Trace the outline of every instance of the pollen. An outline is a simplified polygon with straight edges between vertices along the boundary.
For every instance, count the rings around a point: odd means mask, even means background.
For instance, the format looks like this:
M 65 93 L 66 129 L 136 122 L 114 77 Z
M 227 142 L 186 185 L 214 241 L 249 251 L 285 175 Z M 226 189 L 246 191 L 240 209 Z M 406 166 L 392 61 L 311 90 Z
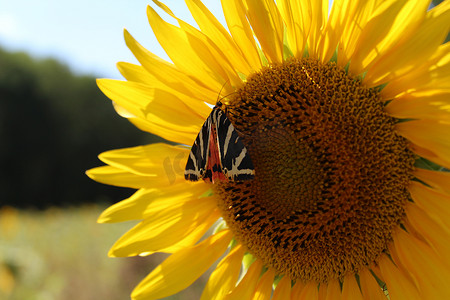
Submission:
M 220 182 L 214 186 L 224 218 L 237 240 L 245 246 L 250 253 L 281 274 L 287 274 L 294 280 L 324 282 L 342 278 L 376 262 L 382 253 L 386 253 L 394 230 L 405 218 L 405 206 L 410 199 L 407 188 L 413 176 L 414 154 L 409 150 L 407 141 L 393 130 L 397 120 L 389 116 L 384 110 L 384 103 L 377 90 L 364 87 L 360 80 L 352 77 L 332 63 L 324 64 L 312 59 L 292 59 L 281 64 L 270 66 L 249 77 L 244 85 L 229 100 L 227 107 L 228 116 L 243 140 L 255 167 L 255 178 L 249 181 L 237 182 Z

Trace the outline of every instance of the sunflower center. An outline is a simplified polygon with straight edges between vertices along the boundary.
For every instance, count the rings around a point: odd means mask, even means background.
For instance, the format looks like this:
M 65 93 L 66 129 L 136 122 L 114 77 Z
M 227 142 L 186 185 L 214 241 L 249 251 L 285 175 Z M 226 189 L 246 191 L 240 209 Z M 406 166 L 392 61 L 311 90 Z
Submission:
M 395 120 L 384 112 L 383 105 L 376 90 L 364 88 L 361 83 L 333 64 L 323 64 L 317 61 L 308 59 L 294 60 L 272 66 L 252 75 L 241 89 L 236 93 L 227 106 L 229 118 L 239 132 L 248 150 L 255 167 L 255 179 L 243 182 L 221 182 L 214 186 L 224 218 L 238 240 L 256 257 L 282 274 L 287 274 L 294 280 L 326 282 L 331 279 L 341 278 L 349 273 L 356 273 L 361 268 L 375 262 L 382 252 L 386 251 L 393 229 L 400 224 L 405 214 L 404 207 L 409 198 L 407 187 L 412 177 L 414 155 L 408 149 L 406 140 L 395 133 Z

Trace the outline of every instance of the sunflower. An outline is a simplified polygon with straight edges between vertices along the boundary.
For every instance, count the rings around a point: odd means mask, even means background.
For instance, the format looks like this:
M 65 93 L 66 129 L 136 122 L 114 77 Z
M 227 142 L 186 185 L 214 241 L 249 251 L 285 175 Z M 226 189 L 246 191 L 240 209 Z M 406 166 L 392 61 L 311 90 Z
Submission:
M 119 63 L 118 67 L 126 81 L 100 79 L 98 86 L 114 103 L 117 111 L 140 129 L 156 134 L 177 145 L 155 144 L 105 152 L 98 157 L 107 165 L 87 171 L 90 178 L 103 183 L 137 189 L 136 194 L 106 209 L 98 220 L 102 223 L 141 220 L 138 224 L 118 240 L 109 252 L 111 256 L 149 255 L 156 252 L 170 253 L 169 257 L 153 270 L 133 291 L 132 299 L 156 299 L 172 295 L 187 287 L 212 266 L 213 270 L 203 291 L 203 299 L 450 299 L 450 175 L 447 171 L 450 166 L 450 44 L 444 42 L 450 27 L 450 0 L 430 9 L 430 1 L 408 1 L 404 0 L 364 1 L 336 0 L 329 10 L 328 0 L 222 0 L 222 6 L 228 31 L 199 0 L 185 0 L 198 26 L 193 26 L 176 17 L 166 5 L 154 0 L 155 8 L 149 6 L 147 12 L 151 28 L 172 62 L 167 62 L 145 49 L 125 30 L 125 42 L 141 64 Z M 211 109 L 219 98 L 226 107 L 226 114 L 240 136 L 254 165 L 255 178 L 247 181 L 189 182 L 184 179 L 183 170 L 193 143 Z M 173 18 L 177 25 L 164 21 L 160 14 Z

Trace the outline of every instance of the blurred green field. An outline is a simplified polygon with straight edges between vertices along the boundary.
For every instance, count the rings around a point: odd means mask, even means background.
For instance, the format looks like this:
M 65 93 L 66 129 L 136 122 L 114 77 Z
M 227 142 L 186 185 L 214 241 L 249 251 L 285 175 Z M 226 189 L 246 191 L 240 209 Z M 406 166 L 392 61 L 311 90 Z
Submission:
M 15 300 L 76 300 L 128 299 L 133 288 L 151 270 L 164 259 L 165 255 L 156 254 L 149 257 L 119 258 L 108 258 L 107 251 L 119 237 L 135 224 L 131 222 L 114 224 L 97 224 L 96 219 L 104 207 L 92 205 L 79 208 L 65 209 L 54 208 L 43 211 L 18 210 L 8 207 L 0 208 L 0 299 Z M 178 294 L 166 299 L 198 299 L 206 278 L 202 277 L 193 286 Z

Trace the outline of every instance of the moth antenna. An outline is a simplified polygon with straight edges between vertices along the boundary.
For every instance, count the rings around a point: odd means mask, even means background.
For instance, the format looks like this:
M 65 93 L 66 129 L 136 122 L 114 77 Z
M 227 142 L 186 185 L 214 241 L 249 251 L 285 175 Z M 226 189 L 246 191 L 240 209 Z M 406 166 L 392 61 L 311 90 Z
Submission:
M 228 82 L 229 84 L 229 79 L 226 81 L 225 81 L 221 88 L 219 92 L 216 100 L 216 106 L 217 104 L 217 103 L 221 103 L 221 101 L 224 97 L 221 98 L 220 96 L 223 90 L 227 84 Z
M 220 96 L 225 86 L 229 81 L 228 79 L 222 86 L 222 87 L 219 93 L 216 101 L 216 105 L 217 107 L 221 107 L 223 103 L 222 104 L 222 100 L 230 96 L 231 95 L 235 94 L 238 92 L 236 91 L 235 91 L 226 95 L 225 95 L 221 97 Z
M 218 102 L 221 102 L 221 100 L 226 98 L 232 95 L 237 93 L 237 91 L 233 91 L 235 92 L 230 93 L 226 95 L 225 95 L 218 100 Z

